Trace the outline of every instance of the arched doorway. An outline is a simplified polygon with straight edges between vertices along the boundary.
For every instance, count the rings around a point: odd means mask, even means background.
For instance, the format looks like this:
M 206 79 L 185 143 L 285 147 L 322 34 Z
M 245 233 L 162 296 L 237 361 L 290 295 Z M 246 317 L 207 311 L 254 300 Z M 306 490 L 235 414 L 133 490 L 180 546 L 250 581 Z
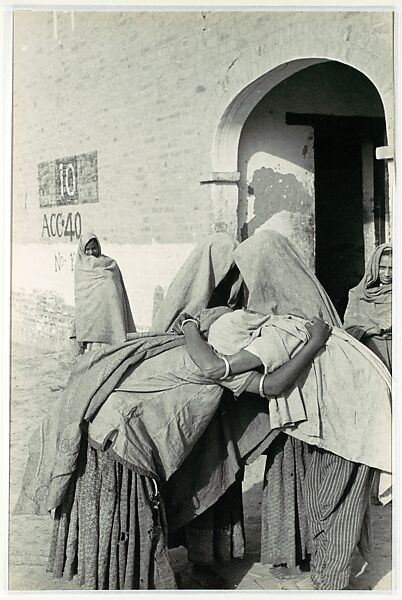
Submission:
M 386 144 L 386 125 L 382 100 L 375 86 L 363 73 L 341 62 L 319 59 L 302 59 L 283 65 L 247 87 L 229 107 L 217 134 L 216 161 L 220 171 L 229 171 L 232 164 L 232 180 L 237 179 L 237 200 L 238 238 L 243 239 L 263 227 L 273 227 L 291 238 L 324 285 L 340 313 L 344 313 L 348 290 L 356 284 L 363 274 L 365 258 L 386 236 L 389 227 L 387 170 L 385 161 L 375 159 L 375 151 Z M 233 176 L 233 153 L 237 137 L 237 173 Z

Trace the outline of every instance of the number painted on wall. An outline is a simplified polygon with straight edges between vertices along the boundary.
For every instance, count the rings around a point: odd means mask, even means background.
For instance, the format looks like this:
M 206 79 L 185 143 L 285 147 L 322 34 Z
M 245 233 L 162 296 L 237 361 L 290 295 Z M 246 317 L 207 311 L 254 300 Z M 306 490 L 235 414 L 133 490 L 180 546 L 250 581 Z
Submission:
M 60 194 L 63 200 L 64 200 L 66 196 L 70 199 L 74 199 L 77 190 L 76 179 L 76 160 L 74 163 L 70 162 L 66 164 L 63 162 L 59 162 L 58 166 L 59 168 L 59 176 Z
M 42 233 L 41 238 L 68 237 L 72 241 L 78 239 L 81 235 L 82 227 L 81 216 L 79 212 L 73 213 L 70 212 L 65 215 L 59 212 L 60 213 L 43 214 Z
M 76 155 L 39 163 L 38 168 L 39 201 L 40 207 L 57 206 L 98 202 L 98 166 L 97 151 Z

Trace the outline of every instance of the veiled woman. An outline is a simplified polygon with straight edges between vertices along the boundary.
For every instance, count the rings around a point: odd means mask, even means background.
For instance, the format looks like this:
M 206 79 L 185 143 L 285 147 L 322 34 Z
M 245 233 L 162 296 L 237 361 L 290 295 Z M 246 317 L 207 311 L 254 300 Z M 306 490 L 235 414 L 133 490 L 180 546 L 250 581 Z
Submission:
M 278 233 L 265 231 L 255 235 L 238 247 L 233 255 L 249 291 L 248 309 L 223 315 L 211 327 L 208 341 L 215 349 L 228 358 L 241 348 L 259 358 L 261 363 L 248 362 L 248 367 L 253 368 L 262 363 L 268 372 L 278 372 L 278 367 L 292 356 L 302 338 L 298 323 L 309 315 L 319 314 L 337 325 L 325 349 L 314 358 L 313 365 L 282 398 L 269 399 L 270 422 L 288 435 L 311 446 L 312 454 L 306 473 L 299 473 L 297 465 L 282 457 L 282 479 L 289 478 L 289 484 L 277 481 L 278 489 L 264 494 L 263 505 L 279 497 L 279 505 L 263 507 L 263 511 L 279 509 L 282 530 L 298 531 L 287 505 L 280 507 L 280 501 L 286 502 L 284 491 L 288 487 L 292 503 L 295 496 L 292 487 L 303 488 L 308 524 L 312 538 L 312 578 L 318 589 L 344 589 L 348 585 L 353 551 L 358 544 L 365 559 L 369 559 L 369 493 L 373 475 L 373 456 L 369 460 L 365 451 L 371 453 L 373 441 L 370 429 L 373 418 L 382 421 L 385 413 L 388 424 L 380 435 L 381 442 L 376 451 L 378 458 L 390 460 L 390 441 L 386 431 L 390 424 L 390 399 L 388 391 L 377 406 L 377 400 L 384 379 L 390 391 L 390 379 L 379 361 L 339 328 L 340 321 L 328 297 L 316 278 L 303 264 L 293 246 Z M 267 469 L 272 467 L 272 443 L 267 452 Z M 294 427 L 286 428 L 286 420 L 297 422 L 296 414 L 300 419 Z M 306 410 L 306 422 L 301 417 L 304 405 Z M 197 363 L 197 356 L 189 347 L 190 354 Z M 292 447 L 289 453 L 298 456 Z
M 368 262 L 364 276 L 358 285 L 349 291 L 349 299 L 344 318 L 344 327 L 352 336 L 359 340 L 374 352 L 384 363 L 391 372 L 392 368 L 392 246 L 388 244 L 381 244 L 375 249 Z
M 225 462 L 230 435 L 215 437 L 221 423 L 217 413 L 223 388 L 202 375 L 188 357 L 183 337 L 172 333 L 132 334 L 126 344 L 110 346 L 85 354 L 75 367 L 57 408 L 45 419 L 31 445 L 31 452 L 16 513 L 34 512 L 38 514 L 55 509 L 55 523 L 49 559 L 49 570 L 56 576 L 70 578 L 76 573 L 83 586 L 90 589 L 171 589 L 176 585 L 169 562 L 166 542 L 167 528 L 163 501 L 160 494 L 163 485 L 178 468 L 211 421 L 209 440 L 214 439 L 210 452 L 215 448 L 217 460 Z M 207 305 L 215 305 L 220 294 L 225 292 L 226 302 L 237 295 L 239 275 L 234 267 L 232 254 L 236 244 L 228 235 L 218 234 L 198 245 L 173 283 L 158 317 L 160 321 L 172 310 L 174 315 L 167 317 L 167 329 L 176 315 L 175 301 L 186 308 L 199 311 Z M 214 503 L 235 481 L 240 468 L 238 454 L 229 448 L 233 468 L 196 505 L 192 502 L 176 508 L 169 520 L 169 530 L 173 531 L 187 523 Z M 239 394 L 251 374 L 247 373 L 232 384 Z M 194 489 L 184 484 L 179 498 L 192 497 Z M 215 318 L 223 311 L 212 309 Z M 175 300 L 176 290 L 181 298 Z
M 272 429 L 277 429 L 357 463 L 363 463 L 389 473 L 390 461 L 385 442 L 389 437 L 389 382 L 379 365 L 364 354 L 365 348 L 341 331 L 331 336 L 328 351 L 316 354 L 328 338 L 323 321 L 310 327 L 303 317 L 288 318 L 249 314 L 240 312 L 246 320 L 240 329 L 223 315 L 215 321 L 216 350 L 225 353 L 224 343 L 241 356 L 230 357 L 230 377 L 225 366 L 204 370 L 197 366 L 183 345 L 183 336 L 168 334 L 133 335 L 128 343 L 85 355 L 75 369 L 58 407 L 43 426 L 39 439 L 45 444 L 28 465 L 20 505 L 20 513 L 28 505 L 36 511 L 57 508 L 50 567 L 55 575 L 70 577 L 76 572 L 86 588 L 94 589 L 171 588 L 175 585 L 167 554 L 166 532 L 176 530 L 205 512 L 231 487 L 248 457 L 263 450 Z M 226 405 L 226 420 L 215 420 L 222 397 L 222 384 L 240 396 L 245 389 L 253 393 L 246 401 L 232 401 Z M 248 276 L 249 260 L 243 266 L 238 256 L 237 262 L 252 296 L 253 279 Z M 267 362 L 266 376 L 250 370 L 237 376 L 240 359 L 240 370 Z M 316 289 L 308 308 L 315 314 L 323 301 Z M 350 358 L 366 367 L 363 380 L 351 366 Z M 257 350 L 262 339 L 261 357 L 242 349 L 251 342 Z M 211 362 L 226 365 L 228 360 L 220 358 L 210 346 Z M 191 321 L 181 325 L 188 343 L 188 329 L 194 325 Z M 220 278 L 211 277 L 214 289 L 226 273 Z M 313 367 L 300 379 L 314 358 Z M 348 405 L 349 395 L 353 395 L 354 405 Z M 373 442 L 373 414 L 376 435 Z M 339 381 L 339 392 L 334 385 L 334 380 Z
M 107 344 L 113 344 L 124 342 L 128 333 L 136 331 L 132 314 L 122 275 L 115 260 L 102 254 L 100 241 L 94 232 L 82 233 L 80 238 L 75 260 L 74 281 L 75 303 L 75 313 L 72 333 L 70 337 L 77 341 L 79 354 L 89 349 L 96 350 Z

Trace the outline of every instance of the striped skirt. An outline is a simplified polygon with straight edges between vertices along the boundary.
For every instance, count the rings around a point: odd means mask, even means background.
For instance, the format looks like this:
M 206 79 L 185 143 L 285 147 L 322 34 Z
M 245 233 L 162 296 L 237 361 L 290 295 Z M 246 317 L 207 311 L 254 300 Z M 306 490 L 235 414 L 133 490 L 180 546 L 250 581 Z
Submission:
M 365 560 L 369 561 L 371 548 L 370 495 L 374 470 L 368 466 L 351 462 L 330 452 L 314 447 L 304 484 L 304 492 L 312 541 L 311 578 L 317 589 L 334 590 L 345 588 L 348 584 L 351 571 L 351 561 L 354 550 L 358 547 Z

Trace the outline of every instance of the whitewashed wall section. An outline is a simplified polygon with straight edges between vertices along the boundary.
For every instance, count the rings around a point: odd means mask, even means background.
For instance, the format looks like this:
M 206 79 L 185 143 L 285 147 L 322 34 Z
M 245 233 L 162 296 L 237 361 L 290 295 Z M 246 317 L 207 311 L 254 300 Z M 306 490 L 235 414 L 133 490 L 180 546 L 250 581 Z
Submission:
M 30 334 L 32 343 L 40 340 L 62 346 L 69 330 L 74 302 L 74 263 L 76 244 L 56 243 L 50 244 L 14 244 L 13 249 L 12 270 L 13 310 L 13 322 L 16 338 Z M 103 253 L 115 258 L 122 272 L 136 325 L 139 330 L 146 330 L 150 327 L 155 306 L 166 292 L 171 281 L 193 248 L 195 244 L 151 244 L 145 245 L 123 244 L 115 244 L 103 242 L 102 247 Z M 42 310 L 40 304 L 46 305 L 47 311 Z M 27 318 L 27 311 L 31 313 L 32 319 Z M 23 298 L 20 309 L 19 298 Z

